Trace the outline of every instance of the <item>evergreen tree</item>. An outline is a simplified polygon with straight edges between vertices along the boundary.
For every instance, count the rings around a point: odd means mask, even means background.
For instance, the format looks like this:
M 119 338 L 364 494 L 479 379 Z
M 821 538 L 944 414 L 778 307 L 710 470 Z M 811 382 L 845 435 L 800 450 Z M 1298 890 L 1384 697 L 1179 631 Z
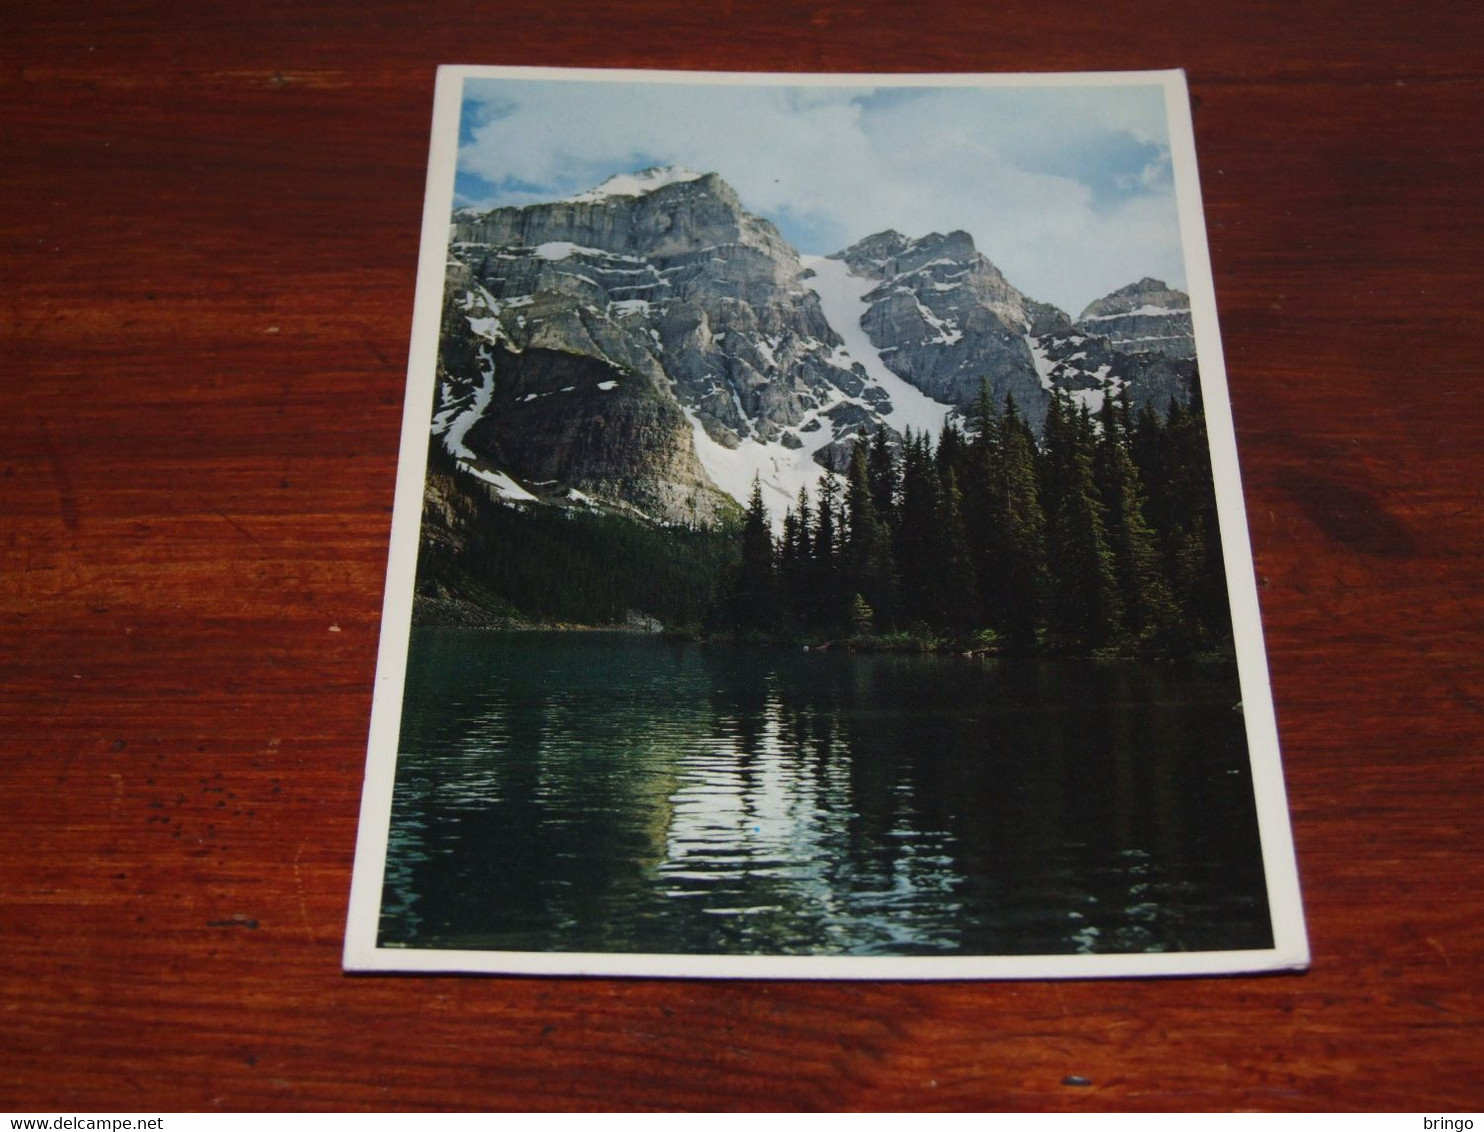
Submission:
M 1224 643 L 1231 639 L 1230 610 L 1221 548 L 1209 443 L 1198 379 L 1188 408 L 1172 401 L 1166 428 L 1169 469 L 1169 497 L 1170 519 L 1167 553 L 1174 593 L 1196 638 L 1205 643 Z
M 733 604 L 733 623 L 738 630 L 770 631 L 775 629 L 780 607 L 774 564 L 774 548 L 769 519 L 763 499 L 760 479 L 755 476 L 741 531 L 739 569 Z
M 990 622 L 1003 635 L 1010 647 L 1021 652 L 1034 648 L 1042 622 L 1047 588 L 1046 521 L 1039 492 L 1035 438 L 1011 395 L 1007 394 L 1004 412 L 996 425 L 992 448 L 987 450 L 991 480 L 990 502 L 995 509 L 986 559 L 990 572 L 983 586 Z
M 933 586 L 934 624 L 963 633 L 970 631 L 980 625 L 980 607 L 978 583 L 963 513 L 963 498 L 958 486 L 957 474 L 950 466 L 943 477 L 934 524 L 934 534 L 939 560 Z
M 1146 519 L 1144 493 L 1130 449 L 1127 400 L 1106 396 L 1098 416 L 1100 432 L 1094 457 L 1094 477 L 1105 511 L 1108 542 L 1118 586 L 1126 632 L 1137 641 L 1167 635 L 1174 621 L 1173 604 L 1163 576 L 1157 539 Z
M 1160 541 L 1171 526 L 1169 519 L 1169 436 L 1166 419 L 1147 401 L 1140 410 L 1129 435 L 1128 452 L 1132 455 L 1146 502 L 1144 512 Z
M 848 608 L 841 592 L 840 547 L 840 493 L 839 484 L 833 472 L 826 471 L 820 482 L 820 497 L 816 513 L 809 587 L 813 622 L 823 629 L 834 629 L 844 618 Z
M 788 610 L 794 622 L 801 626 L 807 624 L 812 616 L 810 593 L 812 550 L 812 509 L 806 488 L 801 487 L 795 506 L 786 516 L 785 525 L 792 519 L 792 529 L 786 536 L 780 552 L 780 564 Z
M 845 498 L 848 531 L 844 555 L 845 589 L 866 605 L 877 625 L 888 624 L 894 612 L 894 570 L 891 554 L 890 528 L 880 515 L 872 490 L 867 443 L 861 439 L 853 448 Z M 860 606 L 853 601 L 853 618 L 857 632 L 868 632 L 872 625 L 860 628 Z
M 776 553 L 778 586 L 780 593 L 780 617 L 787 624 L 797 626 L 801 621 L 801 614 L 796 604 L 801 587 L 800 579 L 802 568 L 799 556 L 799 545 L 798 516 L 791 506 L 785 511 Z
M 1168 501 L 1169 470 L 1168 439 L 1165 421 L 1150 403 L 1146 402 L 1139 412 L 1132 427 L 1129 440 L 1129 450 L 1138 471 L 1146 500 L 1146 516 L 1159 536 L 1170 527 Z
M 968 444 L 963 434 L 952 421 L 946 421 L 941 431 L 934 459 L 940 483 L 946 483 L 950 470 L 960 481 L 965 477 L 967 470 Z
M 897 461 L 890 444 L 887 429 L 881 426 L 872 438 L 868 461 L 868 471 L 872 496 L 878 515 L 890 526 L 895 515 L 898 486 L 898 476 Z
M 1052 592 L 1049 626 L 1061 645 L 1077 649 L 1106 647 L 1121 629 L 1121 605 L 1105 523 L 1105 511 L 1093 481 L 1094 430 L 1087 408 L 1076 409 L 1065 392 L 1057 391 L 1048 410 L 1045 433 L 1046 447 L 1042 484 L 1047 524 L 1047 556 Z
M 998 629 L 994 598 L 1000 565 L 997 547 L 1001 541 L 1000 525 L 1002 508 L 995 468 L 998 457 L 1000 423 L 990 394 L 988 380 L 981 381 L 979 401 L 973 419 L 974 430 L 960 462 L 962 469 L 957 480 L 963 495 L 961 511 L 981 601 L 981 616 Z
M 998 423 L 998 415 L 994 402 L 991 385 L 988 377 L 982 377 L 973 419 L 976 438 L 983 439 L 990 437 Z M 1007 394 L 1007 398 L 1013 395 Z
M 902 615 L 909 621 L 931 625 L 935 619 L 936 607 L 935 592 L 938 543 L 936 525 L 940 509 L 938 478 L 927 433 L 917 435 L 908 430 L 904 441 L 901 476 L 899 518 L 895 534 L 894 549 L 901 580 Z

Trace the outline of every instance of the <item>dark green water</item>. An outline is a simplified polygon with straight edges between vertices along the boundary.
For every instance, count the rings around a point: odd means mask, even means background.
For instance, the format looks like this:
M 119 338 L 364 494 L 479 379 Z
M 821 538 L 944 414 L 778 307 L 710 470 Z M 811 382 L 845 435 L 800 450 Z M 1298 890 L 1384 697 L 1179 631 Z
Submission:
M 502 950 L 871 955 L 1079 953 L 1261 948 L 1271 945 L 1247 753 L 1231 668 L 1127 662 L 1019 661 L 741 649 L 614 634 L 539 634 L 417 629 L 413 634 L 380 929 L 382 945 Z

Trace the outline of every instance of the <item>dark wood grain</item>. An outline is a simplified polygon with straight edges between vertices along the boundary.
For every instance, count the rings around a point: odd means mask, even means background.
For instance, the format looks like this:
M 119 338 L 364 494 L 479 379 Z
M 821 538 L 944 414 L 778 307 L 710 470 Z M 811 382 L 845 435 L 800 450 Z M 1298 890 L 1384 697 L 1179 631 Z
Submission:
M 1484 213 L 1484 23 L 1474 3 L 967 3 L 516 0 L 504 5 L 294 2 L 290 4 L 7 4 L 0 28 L 1 331 L 0 336 L 0 944 L 0 1107 L 40 1110 L 338 1108 L 1480 1108 L 1484 763 L 1481 224 Z M 1315 963 L 1308 975 L 1171 981 L 909 985 L 465 978 L 345 978 L 339 969 L 397 451 L 434 68 L 440 62 L 802 70 L 1030 70 L 1186 67 L 1191 85 L 1219 303 Z

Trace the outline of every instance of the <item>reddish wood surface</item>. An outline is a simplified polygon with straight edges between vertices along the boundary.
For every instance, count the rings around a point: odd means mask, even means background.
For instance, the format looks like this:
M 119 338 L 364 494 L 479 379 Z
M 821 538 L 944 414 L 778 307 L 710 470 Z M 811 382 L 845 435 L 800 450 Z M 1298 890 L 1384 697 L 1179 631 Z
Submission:
M 0 855 L 0 1107 L 48 1111 L 306 1108 L 1385 1108 L 1441 1112 L 1480 1107 L 1484 742 L 1480 260 L 1484 253 L 1484 21 L 1471 3 L 964 3 L 516 0 L 503 4 L 307 3 L 95 4 L 6 4 L 0 24 L 0 297 Z M 1308 975 L 1171 981 L 903 985 L 342 976 L 339 960 L 368 718 L 412 299 L 434 65 L 439 61 L 798 70 L 1053 70 L 1185 66 L 1190 77 L 1218 293 L 1315 962 Z

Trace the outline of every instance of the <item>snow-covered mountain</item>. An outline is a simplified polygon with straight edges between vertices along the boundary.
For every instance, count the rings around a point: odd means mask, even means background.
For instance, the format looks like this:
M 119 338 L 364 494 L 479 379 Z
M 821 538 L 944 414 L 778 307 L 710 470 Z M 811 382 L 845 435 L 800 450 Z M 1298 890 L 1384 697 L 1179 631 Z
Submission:
M 1124 353 L 1147 352 L 1161 353 L 1170 357 L 1187 359 L 1196 356 L 1189 299 L 1185 293 L 1170 289 L 1161 281 L 1146 277 L 1090 304 L 1078 318 L 1078 326 L 1089 333 L 1106 337 L 1111 347 Z
M 1009 393 L 1038 430 L 1054 389 L 1065 389 L 1095 408 L 1104 394 L 1127 386 L 1136 403 L 1187 397 L 1194 368 L 1186 297 L 1147 279 L 1091 305 L 1078 321 L 1017 291 L 962 231 L 910 239 L 894 231 L 878 233 L 828 258 L 800 257 L 768 220 L 752 215 L 718 175 L 665 167 L 623 174 L 567 199 L 523 207 L 457 212 L 452 221 L 433 434 L 457 464 L 505 500 L 609 508 L 664 522 L 706 523 L 746 499 L 756 474 L 776 515 L 829 467 L 841 468 L 856 437 L 885 429 L 894 440 L 909 428 L 936 434 L 948 417 L 972 414 L 986 381 L 999 402 Z
M 986 378 L 999 402 L 1009 392 L 1039 428 L 1049 397 L 1037 378 L 1025 334 L 1038 306 L 1008 283 L 998 269 L 976 249 L 970 234 L 960 231 L 910 239 L 893 230 L 871 236 L 837 254 L 853 275 L 875 284 L 862 297 L 867 306 L 859 321 L 894 373 L 938 401 L 968 409 L 977 404 Z
M 971 413 L 986 378 L 998 404 L 1009 393 L 1039 433 L 1053 392 L 1063 390 L 1096 413 L 1106 395 L 1127 389 L 1136 410 L 1149 401 L 1163 412 L 1172 396 L 1187 400 L 1195 370 L 1188 297 L 1148 278 L 1092 303 L 1075 323 L 1062 310 L 1022 295 L 976 247 L 968 233 L 959 231 L 910 239 L 893 230 L 873 235 L 836 255 L 855 276 L 875 283 L 861 295 L 868 308 L 859 320 L 892 371 L 937 399 Z
M 1106 395 L 1126 391 L 1136 413 L 1148 404 L 1163 414 L 1172 398 L 1187 401 L 1196 377 L 1195 347 L 1188 295 L 1147 277 L 1091 303 L 1073 324 L 1060 311 L 1027 334 L 1039 377 L 1045 389 L 1065 389 L 1076 402 L 1096 413 Z

